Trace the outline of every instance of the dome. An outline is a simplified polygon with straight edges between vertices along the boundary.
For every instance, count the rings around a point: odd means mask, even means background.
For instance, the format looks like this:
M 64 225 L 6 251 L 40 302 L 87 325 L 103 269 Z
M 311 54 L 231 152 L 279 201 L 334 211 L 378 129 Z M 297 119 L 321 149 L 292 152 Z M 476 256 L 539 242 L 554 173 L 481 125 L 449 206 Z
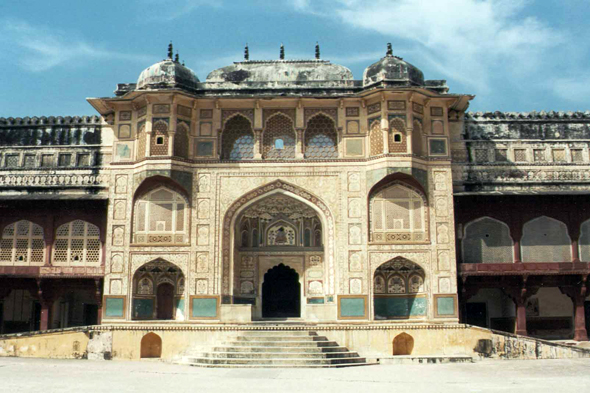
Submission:
M 138 79 L 136 89 L 163 88 L 179 88 L 191 90 L 197 89 L 199 80 L 193 71 L 176 61 L 168 58 L 145 69 L 140 75 Z
M 365 87 L 382 81 L 405 85 L 410 85 L 425 86 L 424 76 L 421 70 L 409 63 L 405 61 L 400 57 L 394 56 L 392 52 L 391 44 L 388 44 L 388 49 L 385 57 L 365 69 L 363 76 L 363 86 Z
M 232 65 L 228 66 L 212 71 L 207 77 L 206 82 L 220 83 L 231 82 L 237 84 L 243 82 L 251 82 L 257 83 L 264 82 L 299 83 L 325 81 L 345 81 L 354 79 L 352 73 L 348 68 L 339 65 L 333 64 L 325 60 L 287 60 L 265 61 L 248 61 L 236 62 Z

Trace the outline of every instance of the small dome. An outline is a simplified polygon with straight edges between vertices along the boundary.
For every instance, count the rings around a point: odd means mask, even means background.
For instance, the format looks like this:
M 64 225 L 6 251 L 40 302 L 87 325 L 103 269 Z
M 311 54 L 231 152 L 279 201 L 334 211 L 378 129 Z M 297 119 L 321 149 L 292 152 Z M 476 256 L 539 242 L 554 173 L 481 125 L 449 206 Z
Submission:
M 237 62 L 232 65 L 228 66 L 212 71 L 207 77 L 206 81 L 219 83 L 228 82 L 238 83 L 245 82 L 288 82 L 299 83 L 323 81 L 345 81 L 354 79 L 352 73 L 348 68 L 334 64 L 324 60 L 279 60 L 277 61 L 251 61 Z
M 394 56 L 392 52 L 391 44 L 388 44 L 388 49 L 385 57 L 365 69 L 363 76 L 363 86 L 365 87 L 382 81 L 391 82 L 398 84 L 423 86 L 425 85 L 423 72 L 419 69 L 411 64 L 405 61 L 400 57 Z
M 168 58 L 145 69 L 140 75 L 138 79 L 136 89 L 179 88 L 191 90 L 197 89 L 199 80 L 193 71 L 178 62 Z

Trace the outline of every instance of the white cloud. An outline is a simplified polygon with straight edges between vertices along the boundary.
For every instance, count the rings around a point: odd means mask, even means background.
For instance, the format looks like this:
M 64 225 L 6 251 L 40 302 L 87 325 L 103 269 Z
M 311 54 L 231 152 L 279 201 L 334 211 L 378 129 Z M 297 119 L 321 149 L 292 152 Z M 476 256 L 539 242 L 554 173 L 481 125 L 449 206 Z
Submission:
M 0 21 L 0 42 L 6 47 L 5 54 L 24 68 L 34 72 L 44 71 L 57 66 L 83 64 L 90 60 L 105 59 L 133 60 L 145 62 L 149 57 L 115 52 L 97 46 L 80 39 L 73 38 L 66 33 L 41 27 L 33 26 L 22 20 L 7 19 Z
M 527 7 L 533 3 L 528 0 L 424 0 L 374 0 L 370 2 L 363 0 L 288 0 L 296 11 L 313 13 L 328 18 L 337 19 L 350 26 L 380 33 L 395 45 L 396 38 L 417 46 L 412 52 L 417 58 L 407 59 L 418 65 L 427 63 L 447 77 L 464 83 L 476 89 L 478 93 L 489 91 L 495 75 L 505 75 L 517 76 L 533 72 L 544 64 L 544 55 L 551 49 L 563 42 L 565 35 L 526 13 Z
M 588 98 L 590 95 L 590 75 L 585 75 L 575 78 L 557 78 L 551 79 L 547 85 L 548 88 L 553 91 L 556 95 L 565 100 L 572 102 L 583 103 L 587 107 Z

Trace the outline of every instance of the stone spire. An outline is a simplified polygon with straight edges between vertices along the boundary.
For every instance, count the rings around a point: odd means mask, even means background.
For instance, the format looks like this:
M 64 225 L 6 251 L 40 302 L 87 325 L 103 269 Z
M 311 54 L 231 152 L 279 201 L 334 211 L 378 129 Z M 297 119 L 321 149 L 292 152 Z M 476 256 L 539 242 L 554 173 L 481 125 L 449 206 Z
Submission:
M 244 50 L 244 59 L 245 61 L 249 61 L 249 49 L 248 44 L 247 42 Z
M 173 56 L 173 45 L 171 40 L 168 46 L 168 51 L 167 58 L 172 60 Z
M 387 49 L 386 56 L 393 56 L 392 44 L 390 43 L 387 44 Z
M 320 49 L 319 42 L 316 42 L 315 51 L 315 57 L 318 61 L 320 58 Z
M 280 60 L 284 60 L 285 58 L 285 53 L 284 46 L 285 45 L 281 44 L 280 51 Z

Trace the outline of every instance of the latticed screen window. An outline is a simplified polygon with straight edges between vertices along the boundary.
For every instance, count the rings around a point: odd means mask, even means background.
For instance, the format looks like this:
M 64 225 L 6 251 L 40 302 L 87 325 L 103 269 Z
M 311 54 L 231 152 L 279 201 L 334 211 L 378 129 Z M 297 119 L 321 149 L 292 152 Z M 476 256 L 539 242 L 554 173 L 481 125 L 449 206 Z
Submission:
M 486 149 L 476 149 L 475 152 L 475 158 L 476 162 L 487 162 L 489 161 L 488 150 Z
M 526 149 L 515 149 L 514 152 L 515 161 L 520 162 L 527 162 Z
M 56 238 L 53 249 L 53 258 L 52 263 L 56 265 L 73 265 L 100 264 L 100 253 L 101 247 L 98 227 L 90 223 L 80 220 L 76 220 L 59 226 L 56 233 Z
M 242 116 L 238 115 L 228 120 L 222 133 L 222 159 L 229 160 L 237 160 L 254 159 L 254 135 L 249 120 Z
M 508 161 L 507 152 L 507 150 L 505 149 L 496 149 L 495 152 L 495 161 L 498 162 L 504 162 Z
M 572 158 L 572 162 L 583 162 L 583 150 L 581 149 L 572 149 L 571 152 Z
M 370 131 L 370 156 L 374 156 L 383 154 L 383 135 L 379 121 L 375 121 L 371 124 Z
M 0 263 L 4 264 L 19 265 L 40 264 L 44 263 L 44 237 L 43 230 L 40 226 L 29 221 L 22 220 L 11 224 L 5 227 L 0 244 Z
M 186 200 L 179 194 L 164 188 L 160 188 L 143 196 L 136 202 L 135 217 L 134 243 L 184 243 L 188 242 L 188 233 L 187 226 L 188 212 Z
M 288 117 L 281 115 L 275 115 L 266 121 L 266 128 L 263 134 L 263 156 L 267 159 L 276 159 L 295 158 L 295 150 L 296 140 L 292 122 Z
M 521 240 L 522 258 L 522 262 L 571 262 L 571 240 L 568 233 L 567 226 L 562 222 L 548 217 L 542 216 L 526 223 L 523 228 L 523 235 Z
M 18 166 L 19 159 L 19 155 L 12 154 L 10 155 L 6 155 L 5 164 L 6 167 L 14 167 Z
M 401 185 L 393 185 L 377 193 L 371 199 L 371 231 L 372 241 L 377 242 L 396 243 L 412 241 L 422 241 L 426 239 L 425 234 L 426 229 L 425 220 L 424 202 L 422 198 L 419 194 L 408 188 Z
M 534 149 L 533 152 L 533 157 L 535 162 L 542 162 L 546 161 L 545 149 Z
M 566 161 L 565 154 L 565 150 L 563 149 L 553 149 L 552 151 L 553 161 L 556 162 L 562 162 Z
M 337 135 L 333 121 L 327 116 L 320 114 L 309 120 L 305 134 L 305 158 L 318 159 L 325 159 L 338 158 L 337 141 Z
M 31 167 L 35 167 L 35 155 L 30 154 L 26 154 L 24 158 L 24 167 L 31 168 Z

